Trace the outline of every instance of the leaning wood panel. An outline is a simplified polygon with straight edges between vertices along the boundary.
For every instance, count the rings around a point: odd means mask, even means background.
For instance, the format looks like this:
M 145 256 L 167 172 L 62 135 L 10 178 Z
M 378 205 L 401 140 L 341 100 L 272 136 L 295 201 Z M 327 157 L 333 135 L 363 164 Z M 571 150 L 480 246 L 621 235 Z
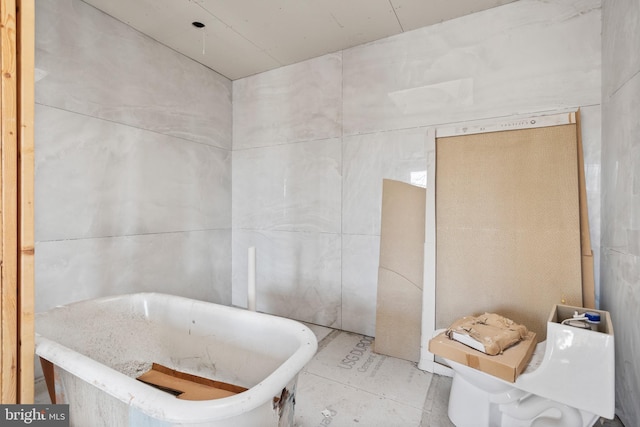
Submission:
M 1 20 L 0 33 L 1 55 L 1 127 L 1 148 L 2 152 L 0 161 L 1 201 L 2 248 L 0 252 L 2 269 L 0 277 L 2 306 L 1 310 L 2 330 L 1 352 L 2 358 L 0 363 L 1 375 L 0 399 L 2 403 L 17 403 L 17 327 L 17 194 L 17 83 L 16 26 L 16 5 L 14 0 L 0 0 Z
M 580 306 L 582 301 L 580 233 L 576 124 L 534 129 L 496 132 L 436 139 L 436 206 L 437 259 L 436 264 L 436 328 L 446 327 L 459 317 L 480 314 L 485 311 L 496 312 L 528 326 L 543 341 L 546 336 L 546 319 L 553 304 L 560 303 Z
M 19 152 L 18 191 L 19 227 L 18 231 L 19 249 L 18 281 L 19 331 L 19 364 L 18 403 L 32 403 L 34 399 L 34 351 L 35 345 L 34 308 L 34 116 L 35 24 L 34 0 L 18 0 L 18 59 L 19 81 Z

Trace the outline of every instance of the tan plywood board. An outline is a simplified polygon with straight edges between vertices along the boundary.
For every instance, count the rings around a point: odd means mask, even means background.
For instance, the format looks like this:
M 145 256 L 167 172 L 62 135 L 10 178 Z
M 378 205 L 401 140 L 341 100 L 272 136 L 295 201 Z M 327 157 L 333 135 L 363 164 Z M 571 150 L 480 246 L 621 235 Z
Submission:
M 437 167 L 436 178 L 436 328 L 446 327 L 460 317 L 488 312 L 498 313 L 526 326 L 537 334 L 539 340 L 546 339 L 546 318 L 550 308 L 557 303 L 581 305 L 582 299 L 577 137 L 575 124 L 551 127 L 438 138 L 436 144 Z

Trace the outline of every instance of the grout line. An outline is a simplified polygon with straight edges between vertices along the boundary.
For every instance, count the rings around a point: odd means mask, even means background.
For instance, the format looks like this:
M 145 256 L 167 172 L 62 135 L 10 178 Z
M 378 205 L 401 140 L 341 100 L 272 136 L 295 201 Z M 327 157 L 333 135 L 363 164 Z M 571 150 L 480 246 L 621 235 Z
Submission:
M 344 328 L 344 270 L 345 266 L 344 257 L 344 227 L 343 223 L 344 211 L 344 188 L 345 170 L 344 159 L 345 155 L 344 130 L 344 50 L 341 50 L 340 55 L 340 63 L 341 67 L 340 74 L 340 123 L 340 204 L 340 287 L 340 327 Z
M 79 237 L 44 240 L 37 240 L 36 243 L 51 243 L 55 242 L 78 241 L 88 240 L 109 239 L 114 239 L 134 237 L 153 236 L 158 235 L 181 234 L 197 233 L 215 231 L 231 231 L 231 228 L 211 228 L 209 229 L 178 230 L 176 231 L 164 231 L 144 233 L 127 234 L 117 235 L 108 235 L 84 237 Z
M 175 139 L 189 143 L 192 143 L 228 152 L 232 152 L 232 148 L 224 148 L 219 146 L 206 143 L 207 142 L 197 141 L 183 137 L 167 133 L 164 133 L 160 131 L 135 125 L 106 118 L 64 108 L 39 102 L 36 102 L 35 105 L 39 105 L 43 107 L 49 108 L 63 112 L 76 115 L 124 127 L 137 130 L 143 132 L 147 132 L 167 138 Z
M 334 329 L 333 331 L 326 336 L 319 342 L 318 343 L 318 347 L 316 353 L 316 355 L 322 350 L 327 347 L 330 343 L 342 333 L 342 331 L 338 329 Z
M 394 13 L 396 19 L 401 30 L 401 32 L 405 32 L 405 31 L 399 18 L 395 8 L 392 1 L 390 0 L 389 0 L 389 4 L 391 7 Z
M 339 236 L 341 233 L 338 231 L 326 231 L 304 230 L 289 230 L 270 228 L 262 228 L 240 227 L 233 227 L 233 229 L 239 231 L 252 232 L 260 234 L 271 233 L 271 232 L 278 233 L 295 233 L 315 235 L 332 235 Z M 323 325 L 317 325 L 319 326 L 330 327 Z M 367 234 L 363 236 L 368 236 Z
M 265 149 L 277 147 L 291 146 L 291 145 L 317 142 L 328 141 L 342 138 L 340 134 L 337 136 L 321 137 L 309 139 L 288 141 L 272 143 L 265 145 L 243 147 L 237 148 L 233 148 L 233 152 L 243 152 L 253 150 Z
M 609 95 L 608 98 L 609 100 L 615 96 L 621 90 L 632 80 L 637 76 L 640 74 L 640 70 L 638 70 L 629 78 L 622 84 Z

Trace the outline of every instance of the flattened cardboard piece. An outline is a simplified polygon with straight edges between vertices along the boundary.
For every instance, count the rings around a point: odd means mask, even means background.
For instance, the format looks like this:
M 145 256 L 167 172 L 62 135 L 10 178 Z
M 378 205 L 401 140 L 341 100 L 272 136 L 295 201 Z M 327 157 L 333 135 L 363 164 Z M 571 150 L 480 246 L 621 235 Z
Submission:
M 398 274 L 380 267 L 379 274 L 378 300 L 384 302 L 378 305 L 376 316 L 376 335 L 374 345 L 374 349 L 376 353 L 382 354 L 402 359 L 417 362 L 420 356 L 420 329 L 422 301 L 422 290 Z
M 138 380 L 175 395 L 177 398 L 185 400 L 209 400 L 222 398 L 231 396 L 247 390 L 246 388 L 193 375 L 177 371 L 167 367 L 154 363 L 149 371 L 137 377 Z
M 590 233 L 588 213 L 583 147 L 581 132 L 581 126 L 580 111 L 576 111 L 576 115 L 578 162 L 579 196 L 580 200 L 580 221 L 582 264 L 582 290 L 583 296 L 582 305 L 587 308 L 595 308 L 595 287 L 593 257 L 590 238 Z
M 426 189 L 399 181 L 383 179 L 383 187 L 381 217 L 381 228 L 380 267 L 399 273 L 422 290 L 424 260 L 423 260 L 426 199 Z
M 532 330 L 540 340 L 546 339 L 546 314 L 550 306 L 559 302 L 573 305 L 582 303 L 582 271 L 576 124 L 542 128 L 506 131 L 442 138 L 437 138 L 436 205 L 437 256 L 436 263 L 436 328 L 445 328 L 459 317 L 487 312 L 497 312 Z
M 415 186 L 402 182 L 384 179 L 383 186 L 381 221 L 380 253 L 376 313 L 376 337 L 374 348 L 377 353 L 417 362 L 420 356 L 420 345 L 422 314 L 422 296 L 423 278 L 426 192 L 425 188 Z
M 455 362 L 480 370 L 509 382 L 514 382 L 517 378 L 525 369 L 531 359 L 534 350 L 536 346 L 536 334 L 530 331 L 527 337 L 519 343 L 507 349 L 501 354 L 493 356 L 483 353 L 447 337 L 445 333 L 441 333 L 429 341 L 429 351 L 434 354 Z

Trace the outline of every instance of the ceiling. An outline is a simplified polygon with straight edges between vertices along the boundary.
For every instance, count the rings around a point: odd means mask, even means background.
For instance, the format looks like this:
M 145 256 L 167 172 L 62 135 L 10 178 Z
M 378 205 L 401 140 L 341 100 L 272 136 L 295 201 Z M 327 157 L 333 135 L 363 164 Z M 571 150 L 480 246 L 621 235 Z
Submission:
M 397 34 L 508 3 L 515 0 L 82 0 L 88 3 L 156 40 L 233 80 Z M 199 29 L 191 24 L 196 20 L 206 26 Z

